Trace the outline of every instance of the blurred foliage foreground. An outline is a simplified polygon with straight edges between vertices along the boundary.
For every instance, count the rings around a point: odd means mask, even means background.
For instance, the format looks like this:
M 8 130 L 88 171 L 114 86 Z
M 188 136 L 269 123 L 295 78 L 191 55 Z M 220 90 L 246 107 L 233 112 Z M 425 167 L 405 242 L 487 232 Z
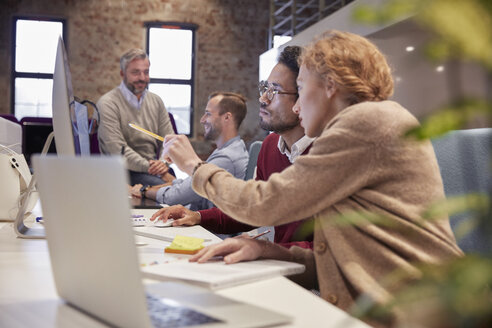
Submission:
M 485 254 L 467 254 L 464 258 L 442 265 L 428 265 L 420 266 L 422 277 L 396 295 L 390 303 L 383 306 L 377 305 L 363 297 L 354 308 L 354 315 L 364 318 L 382 318 L 389 313 L 395 314 L 402 319 L 397 325 L 401 327 L 492 327 L 492 215 L 490 203 L 490 186 L 488 195 L 464 195 L 455 199 L 448 199 L 444 204 L 437 204 L 426 214 L 425 219 L 439 218 L 444 210 L 451 214 L 465 210 L 470 217 L 466 226 L 455 229 L 457 239 L 471 229 L 479 229 L 488 236 L 490 246 Z M 442 62 L 447 60 L 470 61 L 481 65 L 492 82 L 492 0 L 389 0 L 379 7 L 359 6 L 354 12 L 354 19 L 360 22 L 379 24 L 396 20 L 411 15 L 411 19 L 433 36 L 425 49 L 429 60 Z M 410 131 L 408 135 L 420 139 L 434 138 L 448 131 L 462 128 L 477 115 L 486 118 L 489 128 L 492 115 L 491 95 L 486 99 L 471 98 L 458 91 L 448 105 L 437 110 L 423 122 L 420 128 Z
M 465 225 L 454 230 L 458 239 L 469 230 L 478 229 L 487 234 L 490 246 L 485 254 L 468 254 L 463 258 L 441 265 L 420 265 L 421 276 L 395 295 L 391 302 L 383 306 L 376 304 L 363 295 L 352 311 L 354 315 L 364 319 L 378 319 L 384 324 L 384 318 L 391 313 L 401 320 L 396 324 L 400 327 L 492 327 L 492 215 L 490 203 L 491 195 L 489 186 L 489 194 L 464 195 L 434 206 L 424 215 L 425 219 L 440 218 L 444 210 L 450 214 L 465 211 L 470 216 Z M 471 61 L 480 64 L 492 82 L 492 0 L 388 0 L 378 7 L 360 5 L 354 12 L 354 19 L 360 22 L 375 24 L 385 23 L 408 17 L 430 33 L 432 37 L 426 48 L 426 54 L 429 60 L 442 62 L 450 60 Z M 486 99 L 471 98 L 458 92 L 448 105 L 433 112 L 418 129 L 409 131 L 408 135 L 418 139 L 434 138 L 448 131 L 461 129 L 477 115 L 486 118 L 489 128 L 492 115 L 491 95 Z M 357 224 L 357 215 L 348 214 L 348 216 L 337 218 L 340 224 Z M 376 224 L 384 224 L 384 218 L 367 218 L 363 220 L 371 220 Z M 393 277 L 382 277 L 382 281 L 393 280 L 399 274 L 394 272 Z

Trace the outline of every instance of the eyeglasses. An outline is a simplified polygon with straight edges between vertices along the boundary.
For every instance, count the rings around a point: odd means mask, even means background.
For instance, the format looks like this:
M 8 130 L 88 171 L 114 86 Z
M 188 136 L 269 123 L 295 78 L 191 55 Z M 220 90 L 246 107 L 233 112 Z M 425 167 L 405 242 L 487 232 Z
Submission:
M 287 92 L 281 91 L 277 89 L 273 89 L 276 87 L 266 82 L 268 81 L 261 81 L 258 86 L 260 97 L 266 94 L 267 99 L 271 102 L 276 94 L 281 94 L 298 95 L 298 93 L 296 92 Z

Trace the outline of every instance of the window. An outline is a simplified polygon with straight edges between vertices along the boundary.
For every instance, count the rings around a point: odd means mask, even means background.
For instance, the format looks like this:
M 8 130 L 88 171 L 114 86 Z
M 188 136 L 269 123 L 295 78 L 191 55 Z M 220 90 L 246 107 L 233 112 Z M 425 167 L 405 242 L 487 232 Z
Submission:
M 27 18 L 15 17 L 13 21 L 13 38 L 14 42 L 12 52 L 11 106 L 15 115 L 19 120 L 24 116 L 47 117 L 52 117 L 52 109 L 51 104 L 54 66 L 59 35 L 64 37 L 65 21 L 60 19 L 49 19 Z
M 291 36 L 287 36 L 275 35 L 273 39 L 273 48 L 277 48 L 279 47 L 285 43 L 289 42 L 292 38 Z
M 189 135 L 192 133 L 193 114 L 194 76 L 194 55 L 195 35 L 196 25 L 192 24 L 156 22 L 146 23 L 147 31 L 147 51 L 149 55 L 150 63 L 150 77 L 149 90 L 161 97 L 168 111 L 173 114 L 177 127 L 178 133 Z

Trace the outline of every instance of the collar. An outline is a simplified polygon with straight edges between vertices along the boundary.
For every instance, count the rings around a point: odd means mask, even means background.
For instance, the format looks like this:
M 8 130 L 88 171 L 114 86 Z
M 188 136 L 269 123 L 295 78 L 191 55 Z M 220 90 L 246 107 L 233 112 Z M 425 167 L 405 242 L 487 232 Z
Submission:
M 221 148 L 224 148 L 228 146 L 234 142 L 238 140 L 240 140 L 240 136 L 238 135 L 230 139 L 225 143 L 224 144 Z
M 119 88 L 125 99 L 129 104 L 138 109 L 140 109 L 141 106 L 144 100 L 147 90 L 145 90 L 139 100 L 136 95 L 131 92 L 128 88 L 123 81 L 119 84 Z
M 288 150 L 284 139 L 280 135 L 279 138 L 278 145 L 277 145 L 279 150 L 281 154 L 286 155 L 291 163 L 294 163 L 297 157 L 301 155 L 312 143 L 315 139 L 316 138 L 311 138 L 305 135 L 293 144 L 290 151 Z

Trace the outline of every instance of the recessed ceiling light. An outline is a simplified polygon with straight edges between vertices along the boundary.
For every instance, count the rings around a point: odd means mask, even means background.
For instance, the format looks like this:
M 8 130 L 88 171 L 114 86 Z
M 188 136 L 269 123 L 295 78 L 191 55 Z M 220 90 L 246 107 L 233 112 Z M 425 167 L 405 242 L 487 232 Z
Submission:
M 438 66 L 436 68 L 437 73 L 438 72 L 443 72 L 445 69 L 446 68 L 442 65 Z
M 406 49 L 407 52 L 411 52 L 415 50 L 415 47 L 411 46 L 407 46 Z

